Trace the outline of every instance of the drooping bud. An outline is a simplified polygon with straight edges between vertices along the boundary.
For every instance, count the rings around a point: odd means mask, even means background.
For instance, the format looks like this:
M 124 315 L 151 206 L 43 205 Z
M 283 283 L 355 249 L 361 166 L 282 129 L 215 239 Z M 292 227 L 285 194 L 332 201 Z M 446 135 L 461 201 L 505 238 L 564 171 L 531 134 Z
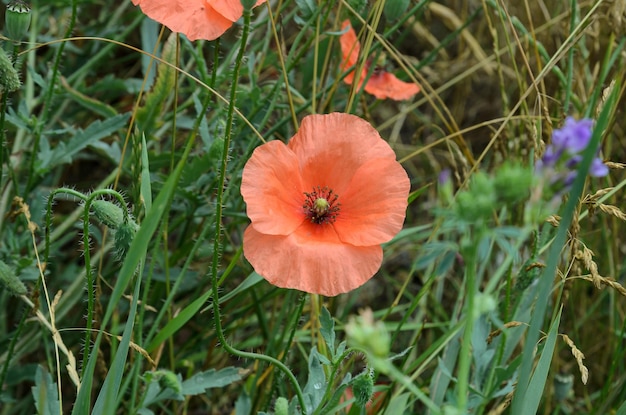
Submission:
M 5 15 L 5 28 L 9 38 L 15 41 L 19 41 L 27 34 L 31 20 L 31 9 L 28 4 L 27 4 L 21 0 L 14 0 L 7 4 Z
M 0 260 L 0 280 L 10 293 L 15 296 L 24 295 L 27 293 L 27 289 L 21 280 L 17 277 L 12 269 L 4 262 Z
M 104 200 L 99 200 L 92 201 L 91 207 L 97 219 L 103 224 L 109 228 L 114 230 L 124 223 L 124 216 L 122 208 L 115 204 L 111 202 Z
M 124 258 L 138 230 L 139 226 L 131 219 L 126 223 L 123 222 L 115 231 L 114 238 L 114 247 L 117 255 L 120 260 Z
M 360 407 L 365 407 L 370 401 L 372 397 L 373 393 L 373 379 L 369 371 L 367 371 L 355 377 L 352 382 L 352 389 L 356 404 Z

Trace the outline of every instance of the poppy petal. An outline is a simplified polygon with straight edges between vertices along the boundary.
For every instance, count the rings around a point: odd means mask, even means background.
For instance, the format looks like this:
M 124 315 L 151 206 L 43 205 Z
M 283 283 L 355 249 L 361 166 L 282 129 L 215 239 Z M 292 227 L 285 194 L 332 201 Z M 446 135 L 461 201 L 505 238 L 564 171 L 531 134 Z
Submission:
M 321 227 L 305 221 L 293 234 L 286 236 L 268 235 L 258 232 L 252 224 L 244 231 L 244 255 L 258 273 L 273 285 L 328 296 L 333 296 L 351 291 L 367 282 L 378 270 L 382 262 L 383 255 L 381 246 L 358 247 L 340 242 L 330 226 Z M 318 237 L 312 238 L 310 233 L 315 233 Z M 320 237 L 320 233 L 326 233 Z
M 299 164 L 295 154 L 283 143 L 279 141 L 271 141 L 256 148 L 243 170 L 242 176 L 241 193 L 247 205 L 247 213 L 255 227 L 260 232 L 275 235 L 286 235 L 294 231 L 306 218 L 302 206 L 304 202 L 304 190 L 299 174 Z
M 372 160 L 365 164 L 355 173 L 347 191 L 341 195 L 341 209 L 333 226 L 342 241 L 357 246 L 366 246 L 379 244 L 389 241 L 401 230 L 404 222 L 407 204 L 407 196 L 410 190 L 410 182 L 406 172 L 394 158 L 381 158 L 376 160 Z
M 368 122 L 354 115 L 342 113 L 332 113 L 324 115 L 310 115 L 303 119 L 299 130 L 290 141 L 288 145 L 300 162 L 300 171 L 305 187 L 309 192 L 314 186 L 328 186 L 338 195 L 341 204 L 342 193 L 347 190 L 352 177 L 361 166 L 371 160 L 386 157 L 395 160 L 395 153 Z
M 411 98 L 420 91 L 419 85 L 402 81 L 392 74 L 383 70 L 382 72 L 371 75 L 365 86 L 365 91 L 379 99 L 384 99 L 389 98 L 397 101 L 410 99 Z
M 234 22 L 241 18 L 243 14 L 243 7 L 240 0 L 206 0 L 207 3 L 215 10 L 227 19 Z M 268 0 L 258 0 L 254 7 L 256 7 L 266 2 Z
M 232 22 L 224 17 L 207 4 L 205 0 L 132 0 L 133 4 L 139 5 L 143 13 L 152 19 L 164 25 L 174 32 L 183 33 L 192 41 L 200 39 L 213 40 L 219 37 L 232 26 Z
M 410 99 L 420 91 L 419 85 L 402 81 L 392 74 L 382 70 L 381 72 L 372 74 L 365 85 L 365 91 L 379 99 L 384 99 L 389 98 L 397 101 Z M 345 20 L 342 24 L 342 30 L 347 30 L 340 38 L 340 44 L 342 52 L 342 61 L 341 70 L 345 71 L 357 64 L 360 47 L 355 31 L 351 27 L 349 20 Z M 360 89 L 368 75 L 369 67 L 367 63 L 361 70 L 357 89 Z M 355 77 L 354 69 L 343 78 L 345 84 L 352 85 Z
M 349 20 L 345 20 L 342 24 L 342 31 L 347 30 L 340 37 L 340 42 L 343 58 L 343 63 L 341 67 L 342 71 L 346 70 L 356 64 L 358 60 L 358 56 L 360 52 L 360 46 L 355 31 L 351 26 Z M 345 78 L 344 81 L 348 82 Z

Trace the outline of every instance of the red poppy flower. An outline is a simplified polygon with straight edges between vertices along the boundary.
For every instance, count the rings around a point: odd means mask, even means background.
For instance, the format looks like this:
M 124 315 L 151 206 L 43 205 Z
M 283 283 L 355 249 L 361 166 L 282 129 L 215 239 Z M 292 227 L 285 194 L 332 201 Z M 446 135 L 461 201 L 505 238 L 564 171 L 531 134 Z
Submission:
M 384 70 L 379 69 L 375 69 L 365 85 L 364 90 L 379 99 L 390 98 L 394 100 L 404 100 L 409 99 L 420 91 L 419 85 L 402 81 L 392 74 Z M 340 38 L 340 42 L 343 58 L 343 62 L 341 66 L 342 72 L 352 67 L 357 63 L 360 50 L 360 46 L 355 32 L 351 26 L 349 20 L 345 20 L 342 25 L 342 30 L 347 30 Z M 371 62 L 367 61 L 360 74 L 358 88 L 361 88 L 370 70 Z M 347 84 L 352 85 L 355 76 L 354 69 L 343 79 Z
M 199 39 L 214 40 L 220 36 L 234 24 L 243 14 L 243 7 L 240 0 L 132 0 L 133 4 L 141 6 L 142 12 L 154 20 L 166 26 L 174 32 L 184 33 L 191 41 Z M 255 6 L 262 4 L 267 0 L 258 0 Z
M 394 152 L 371 125 L 357 116 L 339 113 L 323 115 L 310 115 L 303 119 L 300 129 L 286 145 L 279 141 L 271 141 L 256 148 L 243 170 L 241 190 L 251 223 L 245 231 L 243 246 L 245 256 L 257 272 L 274 285 L 329 296 L 333 296 L 353 290 L 368 281 L 380 267 L 383 256 L 381 244 L 390 240 L 402 228 L 410 185 L 406 172 L 396 160 Z

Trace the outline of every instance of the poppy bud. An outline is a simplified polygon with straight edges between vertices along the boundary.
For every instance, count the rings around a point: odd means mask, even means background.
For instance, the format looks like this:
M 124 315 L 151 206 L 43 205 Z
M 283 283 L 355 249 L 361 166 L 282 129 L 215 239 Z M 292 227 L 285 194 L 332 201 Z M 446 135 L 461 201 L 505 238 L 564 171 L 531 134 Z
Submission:
M 17 296 L 21 295 L 25 295 L 27 292 L 26 286 L 23 283 L 15 274 L 13 270 L 4 262 L 0 260 L 0 280 L 5 286 L 8 290 L 10 294 Z
M 131 219 L 129 222 L 120 224 L 120 226 L 115 230 L 114 241 L 114 245 L 117 255 L 119 259 L 123 259 L 129 248 L 136 234 L 138 229 L 138 225 Z
M 104 225 L 111 229 L 117 229 L 124 221 L 124 216 L 122 208 L 111 202 L 104 200 L 96 200 L 92 202 L 91 207 L 97 219 Z
M 13 64 L 5 52 L 4 49 L 0 48 L 0 92 L 11 92 L 15 91 L 20 88 L 21 83 L 20 82 L 19 76 L 13 65 Z
M 369 403 L 372 397 L 373 393 L 373 380 L 371 374 L 366 372 L 359 375 L 353 379 L 352 384 L 352 389 L 356 404 L 360 407 L 365 407 L 367 403 Z
M 6 5 L 5 20 L 5 28 L 9 38 L 13 40 L 19 41 L 25 36 L 29 28 L 31 19 L 31 10 L 27 3 L 20 0 L 15 0 Z

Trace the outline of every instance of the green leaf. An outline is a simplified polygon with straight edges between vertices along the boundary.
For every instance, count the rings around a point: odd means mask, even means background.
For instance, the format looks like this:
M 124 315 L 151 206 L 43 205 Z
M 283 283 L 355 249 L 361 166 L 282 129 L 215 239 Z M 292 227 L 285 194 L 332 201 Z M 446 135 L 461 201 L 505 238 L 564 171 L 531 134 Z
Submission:
M 547 337 L 543 350 L 527 389 L 523 401 L 521 414 L 532 414 L 537 413 L 540 401 L 542 397 L 554 352 L 561 315 L 560 310 L 553 322 Z
M 408 402 L 410 395 L 409 393 L 401 393 L 403 394 L 393 396 L 390 401 L 384 414 L 387 415 L 396 415 L 405 413 L 405 409 L 409 407 L 409 402 Z
M 182 394 L 187 396 L 190 395 L 198 395 L 204 393 L 207 389 L 223 387 L 229 385 L 234 382 L 241 380 L 241 375 L 238 368 L 232 367 L 227 367 L 218 371 L 211 369 L 207 371 L 198 373 L 182 383 Z
M 307 383 L 304 388 L 303 392 L 305 396 L 305 403 L 307 406 L 307 413 L 311 413 L 321 404 L 327 385 L 325 375 L 317 348 L 314 346 L 311 351 L 308 364 L 309 374 Z
M 150 342 L 146 349 L 150 353 L 153 351 L 167 339 L 172 336 L 183 326 L 205 305 L 207 301 L 212 295 L 212 290 L 210 289 L 187 306 L 163 327 L 155 337 Z M 221 303 L 233 297 L 243 291 L 255 285 L 263 279 L 259 274 L 253 272 L 236 288 L 224 296 L 220 297 L 219 302 Z
M 296 4 L 298 8 L 299 13 L 295 17 L 294 19 L 296 23 L 302 26 L 306 25 L 306 22 L 313 17 L 316 11 L 317 6 L 314 0 L 296 0 Z
M 326 307 L 323 307 L 321 311 L 320 320 L 321 327 L 320 332 L 327 346 L 331 353 L 331 356 L 334 361 L 335 353 L 335 338 L 334 321 L 330 313 Z
M 147 146 L 145 138 L 145 134 L 142 134 L 141 153 L 141 173 L 140 190 L 141 198 L 145 208 L 146 215 L 150 210 L 152 206 L 152 193 L 150 176 L 149 165 L 149 160 L 147 150 Z
M 41 148 L 38 155 L 39 163 L 37 170 L 40 175 L 56 166 L 63 164 L 70 163 L 75 155 L 89 146 L 96 143 L 100 140 L 109 136 L 126 125 L 130 114 L 120 114 L 102 121 L 98 120 L 89 125 L 85 130 L 78 129 L 72 138 L 67 142 L 61 141 L 52 148 Z
M 165 103 L 175 87 L 176 74 L 174 69 L 170 66 L 165 64 L 159 64 L 156 81 L 152 90 L 145 95 L 145 103 L 137 112 L 137 126 L 140 131 L 147 134 L 155 127 L 156 121 L 163 110 Z M 163 47 L 162 56 L 163 60 L 174 65 L 176 58 L 176 35 L 172 33 Z
M 410 0 L 387 0 L 384 5 L 383 11 L 388 21 L 393 21 L 398 19 L 405 14 L 409 6 Z
M 38 365 L 35 377 L 35 386 L 31 388 L 35 403 L 38 415 L 60 415 L 60 404 L 59 402 L 57 385 L 53 380 L 51 376 L 42 366 Z

